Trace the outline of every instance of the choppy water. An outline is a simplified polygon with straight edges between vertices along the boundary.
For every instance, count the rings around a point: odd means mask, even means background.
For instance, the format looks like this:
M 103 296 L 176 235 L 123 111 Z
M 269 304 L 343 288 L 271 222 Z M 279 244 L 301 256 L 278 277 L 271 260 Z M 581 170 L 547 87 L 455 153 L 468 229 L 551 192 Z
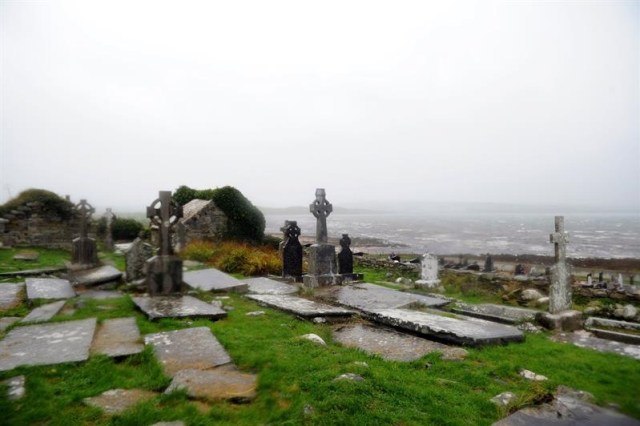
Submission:
M 404 244 L 409 246 L 401 249 L 393 248 L 395 252 L 431 252 L 441 254 L 453 254 L 457 253 L 482 254 L 488 253 L 553 255 L 553 247 L 549 242 L 549 234 L 554 231 L 554 219 L 553 215 L 500 213 L 483 214 L 415 215 L 391 214 L 343 214 L 333 213 L 327 220 L 330 237 L 339 237 L 344 232 L 353 237 L 379 238 L 392 243 Z M 565 215 L 565 226 L 569 236 L 568 255 L 574 257 L 598 257 L 609 258 L 640 257 L 640 218 L 634 214 L 608 214 L 583 214 Z M 313 236 L 315 232 L 315 220 L 311 214 L 301 215 L 266 214 L 266 233 L 278 233 L 285 220 L 297 220 L 304 236 Z

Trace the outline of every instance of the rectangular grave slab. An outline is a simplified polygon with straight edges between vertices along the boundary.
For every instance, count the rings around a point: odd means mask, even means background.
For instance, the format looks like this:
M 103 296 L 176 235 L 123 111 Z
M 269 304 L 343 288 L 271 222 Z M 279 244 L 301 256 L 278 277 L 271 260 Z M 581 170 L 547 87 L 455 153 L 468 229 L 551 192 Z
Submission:
M 113 266 L 109 265 L 105 265 L 87 270 L 80 271 L 73 274 L 73 280 L 76 284 L 88 286 L 115 281 L 119 281 L 122 277 L 123 273 Z
M 0 331 L 3 331 L 21 319 L 20 317 L 4 317 L 0 318 Z
M 591 332 L 598 337 L 630 344 L 640 345 L 640 324 L 638 323 L 601 318 L 591 317 L 585 321 L 585 329 Z
M 0 273 L 0 277 L 9 277 L 26 276 L 30 276 L 48 274 L 52 274 L 58 272 L 62 272 L 66 271 L 67 267 L 49 267 L 45 268 L 40 268 L 24 270 L 17 271 L 13 271 Z
M 557 333 L 550 337 L 550 339 L 558 342 L 574 344 L 576 346 L 586 348 L 601 352 L 610 352 L 640 360 L 640 345 L 630 344 L 606 339 L 594 336 L 590 331 L 583 330 L 578 331 Z
M 248 295 L 245 297 L 274 308 L 306 318 L 323 317 L 347 317 L 353 315 L 353 311 L 338 307 L 316 302 L 299 297 L 288 295 Z
M 333 333 L 334 339 L 345 346 L 357 348 L 369 353 L 378 355 L 386 360 L 408 362 L 416 360 L 431 352 L 441 352 L 444 360 L 461 360 L 467 355 L 467 351 L 461 348 L 449 346 L 441 343 L 431 341 L 411 335 L 401 333 L 386 329 L 358 324 L 341 327 Z
M 451 311 L 461 314 L 474 317 L 506 324 L 510 324 L 535 321 L 535 317 L 540 311 L 524 308 L 492 304 L 476 304 L 478 305 L 457 303 L 451 307 Z
M 76 294 L 68 280 L 53 278 L 26 278 L 27 295 L 28 299 L 67 299 L 75 296 Z
M 91 354 L 103 354 L 112 357 L 119 357 L 131 355 L 142 352 L 144 347 L 141 341 L 141 336 L 134 317 L 118 318 L 106 320 L 98 326 L 97 331 L 91 349 Z
M 190 397 L 196 399 L 203 399 L 212 401 L 221 400 L 229 400 L 237 402 L 247 402 L 255 398 L 256 394 L 257 379 L 255 375 L 221 369 L 217 369 L 205 371 L 199 370 L 181 370 L 174 376 L 173 380 L 164 393 L 169 393 L 179 389 L 185 389 Z
M 0 312 L 8 310 L 15 307 L 21 303 L 20 291 L 24 288 L 24 284 L 20 283 L 0 283 Z
M 157 296 L 153 297 L 133 297 L 132 299 L 139 309 L 145 313 L 152 320 L 160 318 L 179 318 L 184 317 L 218 319 L 226 317 L 227 313 L 221 307 L 206 303 L 196 298 L 189 296 Z
M 258 294 L 291 294 L 295 293 L 299 290 L 296 286 L 271 279 L 262 277 L 243 280 L 248 284 L 248 289 L 249 293 Z
M 39 307 L 32 310 L 21 322 L 44 322 L 49 320 L 59 312 L 65 304 L 64 300 L 59 301 L 43 305 Z
M 372 320 L 392 327 L 409 330 L 433 339 L 448 343 L 460 345 L 477 346 L 493 344 L 501 344 L 509 342 L 524 342 L 524 334 L 514 327 L 473 318 L 458 316 L 454 318 L 438 314 L 402 309 L 385 309 L 371 312 L 369 315 Z
M 187 369 L 204 370 L 231 363 L 231 358 L 209 329 L 205 327 L 198 327 L 146 335 L 144 340 L 146 345 L 151 345 L 156 356 L 162 365 L 165 373 L 172 378 L 179 371 Z
M 12 329 L 0 343 L 0 371 L 7 371 L 22 365 L 45 365 L 84 361 L 89 358 L 89 351 L 96 325 L 96 318 L 90 318 L 82 320 L 48 324 L 42 324 L 19 327 Z
M 101 300 L 119 298 L 124 296 L 124 294 L 118 291 L 112 290 L 85 290 L 87 291 L 78 292 L 78 296 L 81 298 Z
M 183 282 L 188 286 L 194 289 L 199 289 L 204 291 L 223 292 L 246 292 L 248 288 L 247 284 L 225 273 L 214 268 L 207 269 L 185 272 L 183 275 Z
M 395 308 L 409 308 L 421 306 L 428 307 L 440 307 L 449 303 L 449 301 L 442 299 L 400 291 L 368 283 L 364 283 L 340 288 L 337 293 L 336 302 L 342 305 L 366 311 Z

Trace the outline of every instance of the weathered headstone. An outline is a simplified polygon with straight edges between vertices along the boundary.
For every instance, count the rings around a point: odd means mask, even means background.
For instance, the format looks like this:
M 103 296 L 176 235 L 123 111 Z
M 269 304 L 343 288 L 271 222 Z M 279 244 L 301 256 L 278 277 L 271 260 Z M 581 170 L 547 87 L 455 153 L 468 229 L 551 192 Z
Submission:
M 137 237 L 133 242 L 125 255 L 126 273 L 126 279 L 129 281 L 133 281 L 142 278 L 146 276 L 146 266 L 147 262 L 153 255 L 153 249 L 151 245 L 145 242 L 141 238 Z
M 104 244 L 105 250 L 112 251 L 114 247 L 112 231 L 113 220 L 115 219 L 115 215 L 111 208 L 107 208 L 104 216 L 106 221 L 106 226 Z
M 488 273 L 494 271 L 494 263 L 491 255 L 488 255 L 485 260 L 483 271 Z
M 338 255 L 338 267 L 339 274 L 351 276 L 353 273 L 353 253 L 350 248 L 351 240 L 348 234 L 342 234 L 342 237 L 340 241 L 341 250 Z
M 520 264 L 516 264 L 515 266 L 514 275 L 526 275 L 526 271 L 524 265 Z
M 316 191 L 316 199 L 310 205 L 310 211 L 316 219 L 316 243 L 309 248 L 309 273 L 303 277 L 303 282 L 305 286 L 311 288 L 341 283 L 341 278 L 337 273 L 337 267 L 335 246 L 328 244 L 328 236 L 326 220 L 332 211 L 332 205 L 326 198 L 325 190 L 319 187 Z
M 283 232 L 284 239 L 281 245 L 282 266 L 283 264 L 282 276 L 286 278 L 290 277 L 297 281 L 299 281 L 302 276 L 303 250 L 298 238 L 301 232 L 297 224 L 297 221 L 285 221 L 285 225 L 281 229 Z
M 175 227 L 176 237 L 176 241 L 174 250 L 179 253 L 185 248 L 186 244 L 186 228 L 183 222 L 179 221 L 178 222 Z
M 415 282 L 416 286 L 429 288 L 438 287 L 441 281 L 438 278 L 438 261 L 437 256 L 426 253 L 421 257 L 421 279 Z
M 88 229 L 90 217 L 96 210 L 84 199 L 82 199 L 79 204 L 75 206 L 75 212 L 80 218 L 80 237 L 73 240 L 72 251 L 72 263 L 75 268 L 87 268 L 92 267 L 98 264 L 97 250 L 95 240 L 88 237 Z
M 152 296 L 178 294 L 182 293 L 183 288 L 182 271 L 182 260 L 173 254 L 171 243 L 170 231 L 182 215 L 182 208 L 172 200 L 170 191 L 160 191 L 159 196 L 147 209 L 147 216 L 154 225 L 158 226 L 160 239 L 160 253 L 147 261 L 148 271 L 146 279 L 147 289 L 148 293 Z

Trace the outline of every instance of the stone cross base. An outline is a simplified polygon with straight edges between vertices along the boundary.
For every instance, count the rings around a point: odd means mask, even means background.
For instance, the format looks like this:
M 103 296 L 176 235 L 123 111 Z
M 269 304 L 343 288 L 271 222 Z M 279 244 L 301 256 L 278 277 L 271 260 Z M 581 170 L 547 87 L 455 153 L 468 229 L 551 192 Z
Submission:
M 303 286 L 307 288 L 313 288 L 329 286 L 334 285 L 338 285 L 342 284 L 343 278 L 341 275 L 303 275 Z
M 337 272 L 337 267 L 335 246 L 323 243 L 319 243 L 309 246 L 309 275 L 335 275 Z
M 539 313 L 536 318 L 538 322 L 546 328 L 552 330 L 566 331 L 568 332 L 582 329 L 584 324 L 582 313 L 574 310 L 568 310 L 557 314 L 547 313 Z
M 430 289 L 439 287 L 441 282 L 440 280 L 421 280 L 423 279 L 415 281 L 415 287 L 418 288 L 425 288 Z
M 183 263 L 181 259 L 176 256 L 168 255 L 163 256 L 159 255 L 151 258 L 147 261 L 147 272 L 146 283 L 147 291 L 150 296 L 163 296 L 175 294 L 181 294 L 183 291 L 183 272 L 182 267 Z
M 73 240 L 72 247 L 72 269 L 78 269 L 89 268 L 98 265 L 98 260 L 96 242 L 94 239 L 86 237 L 80 237 Z

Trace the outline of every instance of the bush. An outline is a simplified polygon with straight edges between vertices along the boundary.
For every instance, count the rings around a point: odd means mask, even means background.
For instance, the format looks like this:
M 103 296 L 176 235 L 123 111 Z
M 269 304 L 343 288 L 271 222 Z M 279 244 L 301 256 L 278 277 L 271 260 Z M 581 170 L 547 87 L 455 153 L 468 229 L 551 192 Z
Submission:
M 228 273 L 240 273 L 247 276 L 258 276 L 270 274 L 280 274 L 282 270 L 282 264 L 277 250 L 267 246 L 250 246 L 246 244 L 234 242 L 225 242 L 216 246 L 212 242 L 199 241 L 189 242 L 180 255 L 183 259 L 194 260 L 207 263 L 219 269 Z
M 140 233 L 144 228 L 142 224 L 135 219 L 115 218 L 112 222 L 112 236 L 114 240 L 132 240 L 138 237 Z
M 29 189 L 24 191 L 0 207 L 0 217 L 19 207 L 31 202 L 37 202 L 42 204 L 44 212 L 49 215 L 59 217 L 65 220 L 70 220 L 73 216 L 74 205 L 70 202 L 54 193 L 43 189 Z

